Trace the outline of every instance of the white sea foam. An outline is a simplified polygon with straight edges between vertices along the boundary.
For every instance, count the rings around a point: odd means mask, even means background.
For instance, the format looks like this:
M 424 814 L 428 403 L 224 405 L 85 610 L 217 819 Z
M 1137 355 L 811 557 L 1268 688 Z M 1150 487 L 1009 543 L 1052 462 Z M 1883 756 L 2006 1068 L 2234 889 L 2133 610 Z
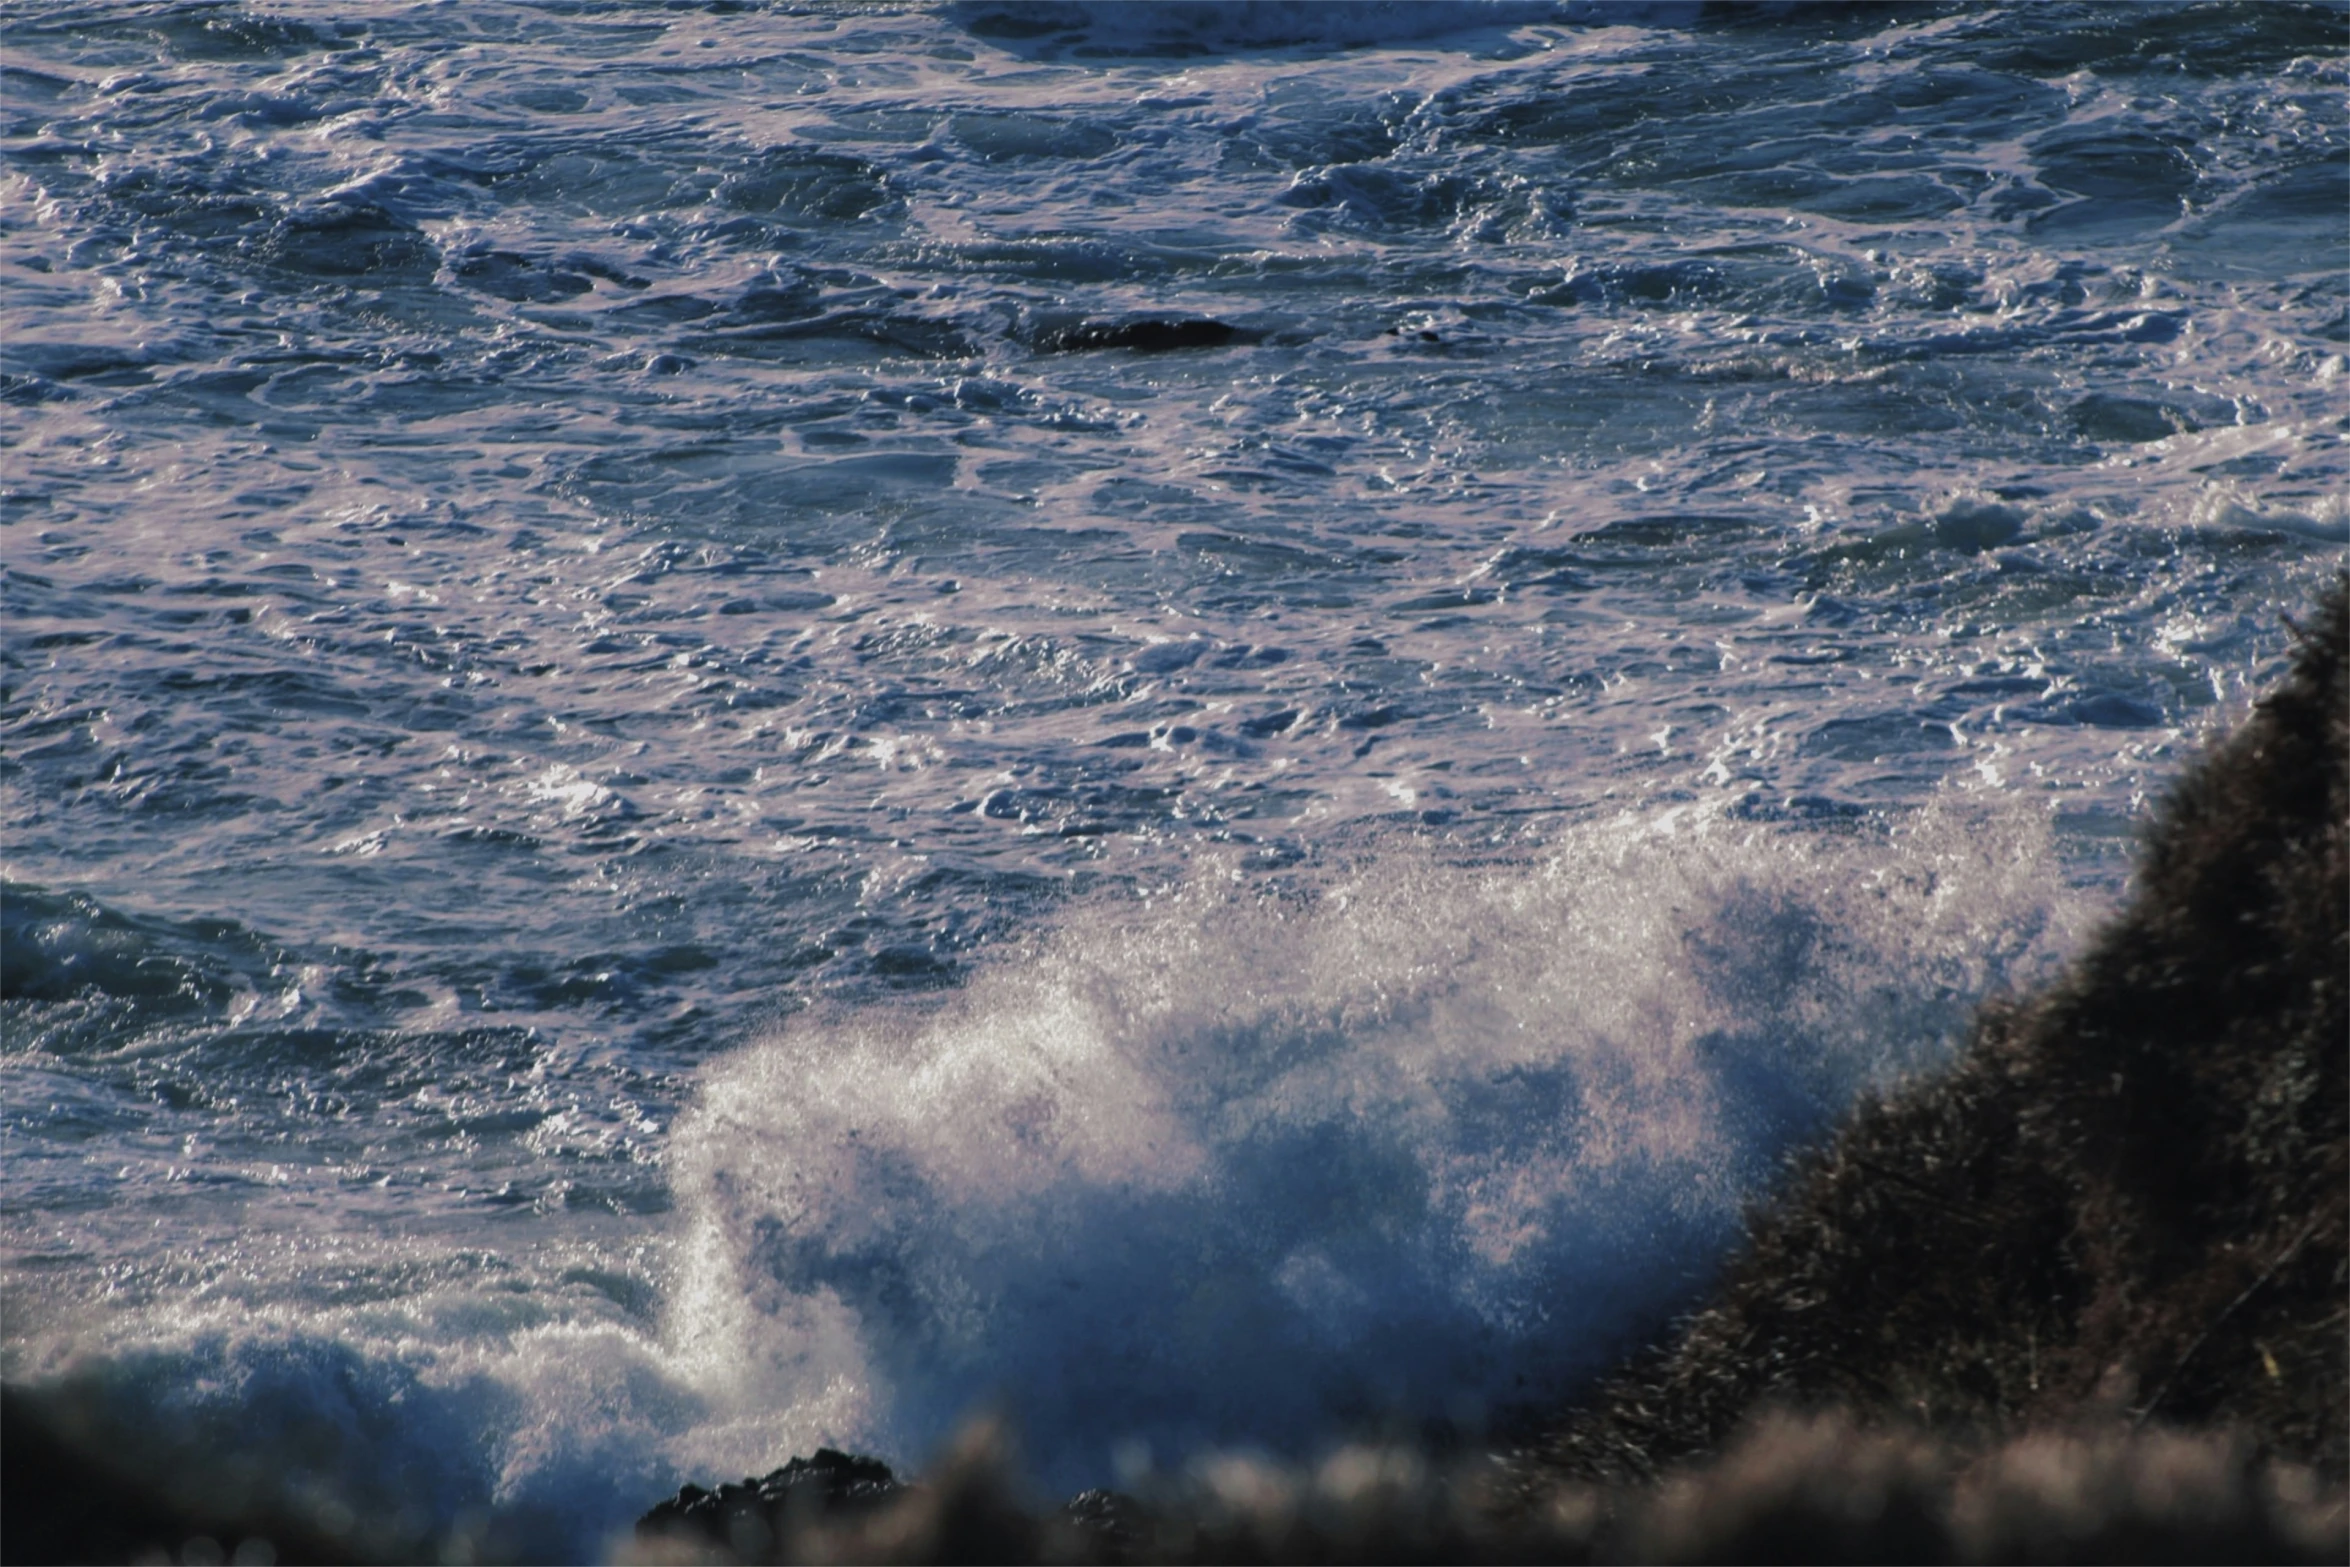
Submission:
M 1465 864 L 1395 842 L 1295 874 L 1277 895 L 1214 867 L 1153 897 L 1090 902 L 943 997 L 811 1013 L 713 1068 L 669 1144 L 677 1212 L 613 1228 L 598 1246 L 487 1253 L 435 1236 L 244 1246 L 229 1278 L 128 1309 L 83 1303 L 29 1333 L 20 1301 L 10 1380 L 71 1395 L 117 1445 L 157 1467 L 368 1527 L 465 1535 L 477 1548 L 584 1556 L 680 1480 L 734 1477 L 831 1442 L 917 1466 L 975 1408 L 1009 1413 L 1048 1487 L 1101 1483 L 1143 1453 L 1171 1463 L 1210 1443 L 1308 1454 L 1362 1430 L 1478 1429 L 1503 1405 L 1552 1395 L 1602 1368 L 1702 1284 L 1783 1155 L 1861 1091 L 1939 1060 L 1980 996 L 2037 974 L 2073 944 L 2082 908 L 2055 870 L 2041 814 L 1958 801 L 1898 823 L 1794 827 L 1672 811 L 1585 825 L 1535 864 Z
M 678 1481 L 677 1444 L 698 1429 L 705 1411 L 695 1392 L 673 1373 L 656 1340 L 623 1324 L 569 1315 L 525 1296 L 517 1281 L 504 1291 L 446 1287 L 367 1308 L 249 1312 L 210 1306 L 119 1315 L 72 1346 L 51 1345 L 37 1374 L 11 1379 L 33 1388 L 114 1461 L 180 1502 L 302 1520 L 310 1534 L 349 1535 L 363 1556 L 401 1553 L 429 1540 L 449 1559 L 590 1560 L 619 1529 Z
M 1819 24 L 1662 5 L 596 7 L 155 3 L 16 17 L 0 144 L 7 638 L 1 1370 L 40 1383 L 84 1374 L 129 1441 L 240 1451 L 375 1507 L 405 1474 L 437 1528 L 495 1515 L 572 1557 L 676 1478 L 753 1470 L 829 1437 L 913 1461 L 966 1399 L 1008 1398 L 1053 1474 L 1093 1474 L 1121 1434 L 1310 1445 L 1330 1422 L 1480 1417 L 1528 1371 L 1566 1379 L 1693 1286 L 1777 1148 L 1863 1082 L 1913 1063 L 2062 920 L 2039 810 L 2072 872 L 2111 885 L 2143 802 L 2268 680 L 2344 543 L 2338 27 L 2293 7 L 1819 12 Z M 1225 348 L 1071 351 L 1058 329 L 1185 318 L 1231 325 Z M 2011 799 L 2026 828 L 1882 827 L 1964 787 Z M 790 1030 L 708 1070 L 778 1012 L 815 1004 Z M 1575 826 L 1639 801 L 1642 826 Z
M 1089 908 L 934 1007 L 804 1017 L 717 1070 L 673 1140 L 674 1180 L 687 1225 L 667 1331 L 713 1407 L 824 1415 L 798 1431 L 763 1430 L 766 1454 L 824 1439 L 918 1457 L 975 1405 L 1006 1409 L 1054 1484 L 1098 1483 L 1122 1442 L 1175 1453 L 1209 1442 L 1305 1450 L 1352 1425 L 1444 1418 L 1474 1429 L 1500 1404 L 1546 1395 L 1599 1368 L 1700 1284 L 1779 1157 L 1861 1090 L 1938 1058 L 1975 998 L 2060 949 L 2071 916 L 2034 823 L 2015 814 L 1987 824 L 1951 809 L 1889 831 L 1803 832 L 1672 816 L 1590 825 L 1535 866 L 1464 866 L 1391 850 L 1286 898 L 1207 878 L 1128 908 Z

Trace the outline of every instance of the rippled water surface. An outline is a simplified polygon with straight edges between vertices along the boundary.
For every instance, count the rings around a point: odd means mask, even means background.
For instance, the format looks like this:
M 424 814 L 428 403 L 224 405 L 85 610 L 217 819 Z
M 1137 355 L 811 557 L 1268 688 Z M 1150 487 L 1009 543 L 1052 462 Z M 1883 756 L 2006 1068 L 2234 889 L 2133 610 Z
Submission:
M 1776 1152 L 1863 1084 L 1933 1057 L 1979 993 L 2037 971 L 2116 882 L 2147 800 L 2278 668 L 2295 614 L 2344 560 L 2348 12 L 2290 5 L 1749 10 L 1589 5 L 793 8 L 718 5 L 47 6 L 0 35 L 0 483 L 4 483 L 6 1370 L 193 1422 L 268 1398 L 343 1433 L 320 1484 L 430 1522 L 502 1506 L 533 1549 L 576 1550 L 696 1465 L 764 1466 L 821 1437 L 918 1457 L 963 1403 L 1016 1383 L 1046 1470 L 1077 1481 L 1125 1437 L 1309 1444 L 1337 1410 L 1484 1406 L 1535 1365 L 1586 1369 L 1693 1287 Z

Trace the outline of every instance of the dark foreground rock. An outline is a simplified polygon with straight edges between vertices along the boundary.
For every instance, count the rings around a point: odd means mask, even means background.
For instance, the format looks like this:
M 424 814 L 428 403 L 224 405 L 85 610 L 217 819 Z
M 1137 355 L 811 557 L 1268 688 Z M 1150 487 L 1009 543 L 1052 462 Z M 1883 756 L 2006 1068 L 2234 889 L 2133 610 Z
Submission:
M 70 1409 L 48 1407 L 16 1390 L 0 1388 L 0 1563 L 98 1563 L 202 1561 L 340 1563 L 396 1556 L 398 1543 L 382 1539 L 356 1541 L 292 1510 L 222 1488 L 214 1476 L 134 1471 L 107 1461 L 103 1447 L 77 1428 Z

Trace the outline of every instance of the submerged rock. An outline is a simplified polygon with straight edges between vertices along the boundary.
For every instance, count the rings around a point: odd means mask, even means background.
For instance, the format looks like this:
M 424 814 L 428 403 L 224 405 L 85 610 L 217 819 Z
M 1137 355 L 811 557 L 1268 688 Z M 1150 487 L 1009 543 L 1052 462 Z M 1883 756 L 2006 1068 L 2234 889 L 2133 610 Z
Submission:
M 1261 334 L 1209 318 L 1140 318 L 1114 321 L 1086 321 L 1048 331 L 1037 339 L 1037 348 L 1049 352 L 1119 349 L 1150 353 L 1260 342 Z

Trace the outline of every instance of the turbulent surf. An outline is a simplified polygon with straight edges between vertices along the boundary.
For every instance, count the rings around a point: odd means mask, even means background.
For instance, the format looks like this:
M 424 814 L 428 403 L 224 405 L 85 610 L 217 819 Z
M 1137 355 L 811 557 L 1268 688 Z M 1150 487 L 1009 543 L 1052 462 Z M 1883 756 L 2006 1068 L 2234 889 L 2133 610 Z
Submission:
M 6 806 L 0 1372 L 218 1488 L 257 1487 L 340 1539 L 577 1557 L 679 1481 L 850 1442 L 917 1464 L 972 1406 L 1012 1414 L 1041 1475 L 1073 1488 L 1217 1442 L 1308 1457 L 1348 1434 L 1477 1430 L 1605 1370 L 1711 1279 L 1747 1201 L 1856 1094 L 1942 1060 L 1979 1000 L 2043 977 L 2120 887 L 2149 800 L 2277 671 L 2345 547 L 2344 11 L 2336 6 L 1231 6 L 295 4 L 56 6 L 11 19 L 0 75 L 0 787 Z

